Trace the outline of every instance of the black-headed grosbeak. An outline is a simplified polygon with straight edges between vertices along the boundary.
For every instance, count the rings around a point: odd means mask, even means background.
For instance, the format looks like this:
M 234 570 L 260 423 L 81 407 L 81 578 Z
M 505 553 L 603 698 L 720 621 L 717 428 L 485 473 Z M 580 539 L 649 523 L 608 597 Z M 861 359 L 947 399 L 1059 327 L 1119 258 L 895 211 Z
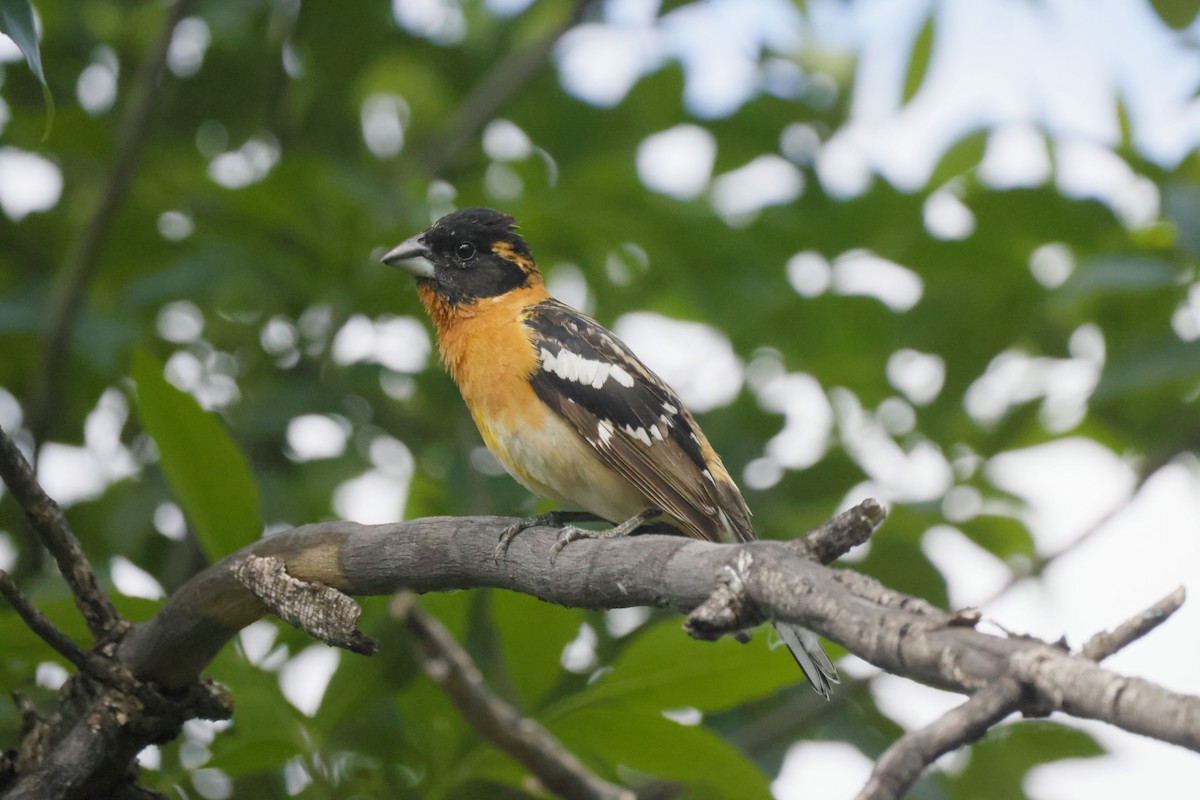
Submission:
M 535 494 L 584 509 L 588 517 L 614 523 L 614 529 L 597 532 L 566 526 L 554 552 L 573 539 L 629 534 L 648 523 L 664 523 L 686 535 L 717 542 L 746 542 L 754 539 L 749 510 L 736 484 L 681 400 L 614 335 L 592 319 L 551 297 L 524 239 L 516 233 L 513 218 L 488 208 L 467 208 L 442 217 L 428 229 L 393 248 L 382 260 L 416 276 L 418 294 L 435 326 L 441 357 L 458 387 L 489 450 L 515 479 Z M 776 623 L 775 627 L 816 691 L 827 699 L 838 676 L 815 634 L 796 625 Z M 559 524 L 577 516 L 555 513 L 527 520 L 506 530 L 498 554 L 519 531 L 534 524 Z

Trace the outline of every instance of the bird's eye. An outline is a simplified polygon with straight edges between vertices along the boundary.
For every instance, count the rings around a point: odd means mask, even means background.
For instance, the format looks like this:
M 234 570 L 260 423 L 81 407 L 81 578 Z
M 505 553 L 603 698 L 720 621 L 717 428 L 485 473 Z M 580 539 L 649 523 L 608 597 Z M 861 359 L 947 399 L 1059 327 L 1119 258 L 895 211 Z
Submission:
M 463 261 L 466 261 L 472 258 L 476 252 L 476 246 L 469 242 L 461 242 L 456 249 L 456 254 L 459 259 Z

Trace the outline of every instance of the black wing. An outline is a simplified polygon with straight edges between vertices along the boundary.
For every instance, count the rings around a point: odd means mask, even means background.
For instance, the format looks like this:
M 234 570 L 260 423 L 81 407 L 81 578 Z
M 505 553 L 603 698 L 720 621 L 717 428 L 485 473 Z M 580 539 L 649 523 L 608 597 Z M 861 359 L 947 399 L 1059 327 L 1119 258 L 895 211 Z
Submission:
M 606 464 L 626 478 L 644 494 L 648 504 L 674 517 L 690 535 L 715 541 L 745 541 L 753 538 L 749 511 L 735 484 L 694 420 L 673 391 L 638 360 L 622 342 L 595 321 L 556 300 L 546 300 L 525 311 L 524 321 L 531 332 L 540 367 L 530 380 L 537 396 L 566 420 L 597 451 Z

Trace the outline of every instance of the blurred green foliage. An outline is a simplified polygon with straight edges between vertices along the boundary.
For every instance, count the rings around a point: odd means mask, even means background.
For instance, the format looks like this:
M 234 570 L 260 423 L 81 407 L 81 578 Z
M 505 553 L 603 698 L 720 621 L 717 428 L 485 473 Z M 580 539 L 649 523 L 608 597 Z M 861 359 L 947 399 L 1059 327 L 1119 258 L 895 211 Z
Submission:
M 1180 339 L 1169 322 L 1187 294 L 1200 244 L 1200 164 L 1193 155 L 1170 171 L 1145 161 L 1125 143 L 1119 154 L 1164 197 L 1161 220 L 1132 228 L 1099 201 L 1064 197 L 1053 185 L 999 191 L 976 176 L 986 136 L 975 132 L 947 150 L 927 187 L 909 194 L 878 180 L 851 199 L 826 193 L 808 161 L 798 163 L 807 184 L 799 199 L 727 225 L 705 196 L 676 201 L 643 187 L 634 164 L 642 140 L 689 119 L 678 63 L 651 72 L 614 108 L 596 108 L 566 94 L 552 65 L 525 72 L 521 58 L 567 24 L 570 4 L 544 0 L 515 16 L 496 16 L 478 1 L 449 5 L 462 11 L 462 40 L 438 42 L 402 30 L 388 4 L 285 0 L 205 0 L 195 12 L 209 38 L 192 67 L 182 55 L 161 78 L 139 169 L 85 293 L 67 361 L 48 365 L 66 378 L 46 438 L 79 446 L 101 394 L 114 387 L 130 404 L 117 436 L 142 467 L 67 512 L 108 587 L 111 555 L 122 554 L 172 588 L 198 565 L 239 546 L 259 525 L 284 526 L 333 518 L 335 488 L 371 469 L 391 470 L 371 444 L 392 436 L 413 456 L 404 515 L 529 512 L 524 490 L 471 456 L 480 443 L 448 377 L 419 356 L 396 369 L 369 357 L 334 359 L 334 338 L 352 318 L 421 317 L 408 280 L 377 262 L 382 251 L 450 205 L 497 205 L 518 218 L 545 270 L 574 263 L 584 274 L 594 316 L 610 325 L 625 311 L 646 310 L 716 326 L 745 363 L 813 376 L 840 411 L 827 449 L 813 464 L 746 491 L 762 537 L 791 538 L 827 518 L 871 473 L 845 435 L 847 414 L 876 415 L 889 400 L 912 419 L 882 434 L 904 455 L 930 445 L 956 464 L 951 483 L 1014 506 L 976 467 L 993 454 L 1079 434 L 1155 464 L 1196 446 L 1200 345 Z M 799 681 L 789 660 L 763 646 L 688 641 L 670 614 L 618 637 L 601 616 L 489 591 L 422 599 L 473 651 L 490 683 L 603 775 L 627 781 L 683 781 L 690 797 L 765 797 L 785 747 L 797 738 L 843 740 L 874 756 L 899 732 L 862 687 L 847 686 L 827 708 Z M 417 664 L 382 602 L 368 602 L 363 628 L 384 643 L 375 659 L 343 654 L 318 713 L 308 718 L 283 699 L 274 662 L 228 647 L 209 671 L 236 697 L 235 720 L 197 755 L 195 742 L 169 744 L 147 782 L 188 792 L 197 766 L 223 769 L 239 797 L 536 797 L 522 769 L 476 736 Z M 48 142 L 39 81 L 25 68 L 3 67 L 4 145 L 37 152 L 62 170 L 64 193 L 53 209 L 0 224 L 0 386 L 24 405 L 35 392 L 56 279 L 107 191 L 120 114 L 145 54 L 162 30 L 162 5 L 106 0 L 39 4 L 46 78 L 61 104 Z M 701 122 L 716 140 L 715 174 L 779 150 L 781 133 L 798 122 L 825 139 L 848 124 L 851 72 L 834 52 L 774 55 L 835 82 L 836 94 L 755 95 L 730 116 Z M 1075 334 L 1090 325 L 1102 332 L 1105 355 L 1097 389 L 1075 423 L 1049 426 L 1039 396 L 1017 398 L 986 421 L 968 413 L 963 399 L 1003 352 L 1067 360 Z M 1099 752 L 1088 736 L 1047 724 L 1007 729 L 984 740 L 964 771 L 925 778 L 914 797 L 1013 797 L 1033 765 Z M 886 531 L 855 567 L 901 590 L 946 604 L 946 580 L 919 547 L 925 530 L 946 521 L 941 491 L 929 498 L 897 498 Z M 916 307 L 899 311 L 871 297 L 825 291 L 806 298 L 789 286 L 787 262 L 804 251 L 830 262 L 860 248 L 915 272 L 922 286 Z M 782 428 L 785 420 L 747 385 L 730 404 L 701 415 L 707 433 L 738 477 Z M 954 520 L 963 533 L 1016 569 L 1035 558 L 1031 536 L 1018 518 L 988 512 Z M 38 663 L 55 660 L 8 609 L 0 609 L 3 687 L 28 689 Z M 944 387 L 922 404 L 905 399 L 888 376 L 889 358 L 904 348 L 936 356 L 944 365 Z M 285 440 L 291 419 L 325 414 L 347 433 L 343 453 L 299 461 Z M 475 116 L 491 102 L 533 142 L 529 155 L 501 163 L 485 153 Z M 938 238 L 922 223 L 928 199 L 948 190 L 974 215 L 974 232 L 961 239 Z M 76 99 L 83 70 L 116 64 L 116 104 L 86 111 Z M 31 594 L 70 633 L 84 635 L 60 583 L 23 575 Z M 368 148 L 362 126 L 372 102 L 394 109 L 403 146 Z M 1031 255 L 1049 243 L 1065 248 L 1075 269 L 1054 289 L 1031 274 Z M 917 32 L 903 96 L 918 93 L 940 31 L 931 20 Z M 595 635 L 595 660 L 582 672 L 562 669 L 560 655 L 584 624 Z M 162 537 L 164 507 L 178 503 L 191 527 L 182 543 Z M 0 743 L 16 742 L 20 715 L 0 703 Z M 0 529 L 20 543 L 20 510 L 0 503 Z M 1196 14 L 1181 4 L 1153 4 L 1177 28 Z M 273 646 L 294 653 L 308 644 L 300 634 L 280 629 Z M 661 711 L 696 708 L 704 723 L 681 726 Z M 243 174 L 240 189 L 214 181 L 220 161 Z M 159 378 L 161 363 L 193 395 L 194 401 Z M 153 604 L 125 602 L 144 619 Z

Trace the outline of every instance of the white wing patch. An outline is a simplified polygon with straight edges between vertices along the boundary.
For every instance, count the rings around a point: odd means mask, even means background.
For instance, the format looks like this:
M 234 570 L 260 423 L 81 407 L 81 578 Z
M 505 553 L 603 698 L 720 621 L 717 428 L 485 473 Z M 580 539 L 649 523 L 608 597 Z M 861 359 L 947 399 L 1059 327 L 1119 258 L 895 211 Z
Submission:
M 544 347 L 540 349 L 541 365 L 543 370 L 556 375 L 561 379 L 598 389 L 602 388 L 610 376 L 626 387 L 633 387 L 634 379 L 629 373 L 619 366 L 583 357 L 564 348 L 555 354 Z
M 639 440 L 649 447 L 652 443 L 650 435 L 644 427 L 633 428 L 631 425 L 626 425 L 623 430 L 632 437 Z
M 634 386 L 634 377 L 619 365 L 612 365 L 610 374 L 617 382 L 626 387 L 630 388 Z

